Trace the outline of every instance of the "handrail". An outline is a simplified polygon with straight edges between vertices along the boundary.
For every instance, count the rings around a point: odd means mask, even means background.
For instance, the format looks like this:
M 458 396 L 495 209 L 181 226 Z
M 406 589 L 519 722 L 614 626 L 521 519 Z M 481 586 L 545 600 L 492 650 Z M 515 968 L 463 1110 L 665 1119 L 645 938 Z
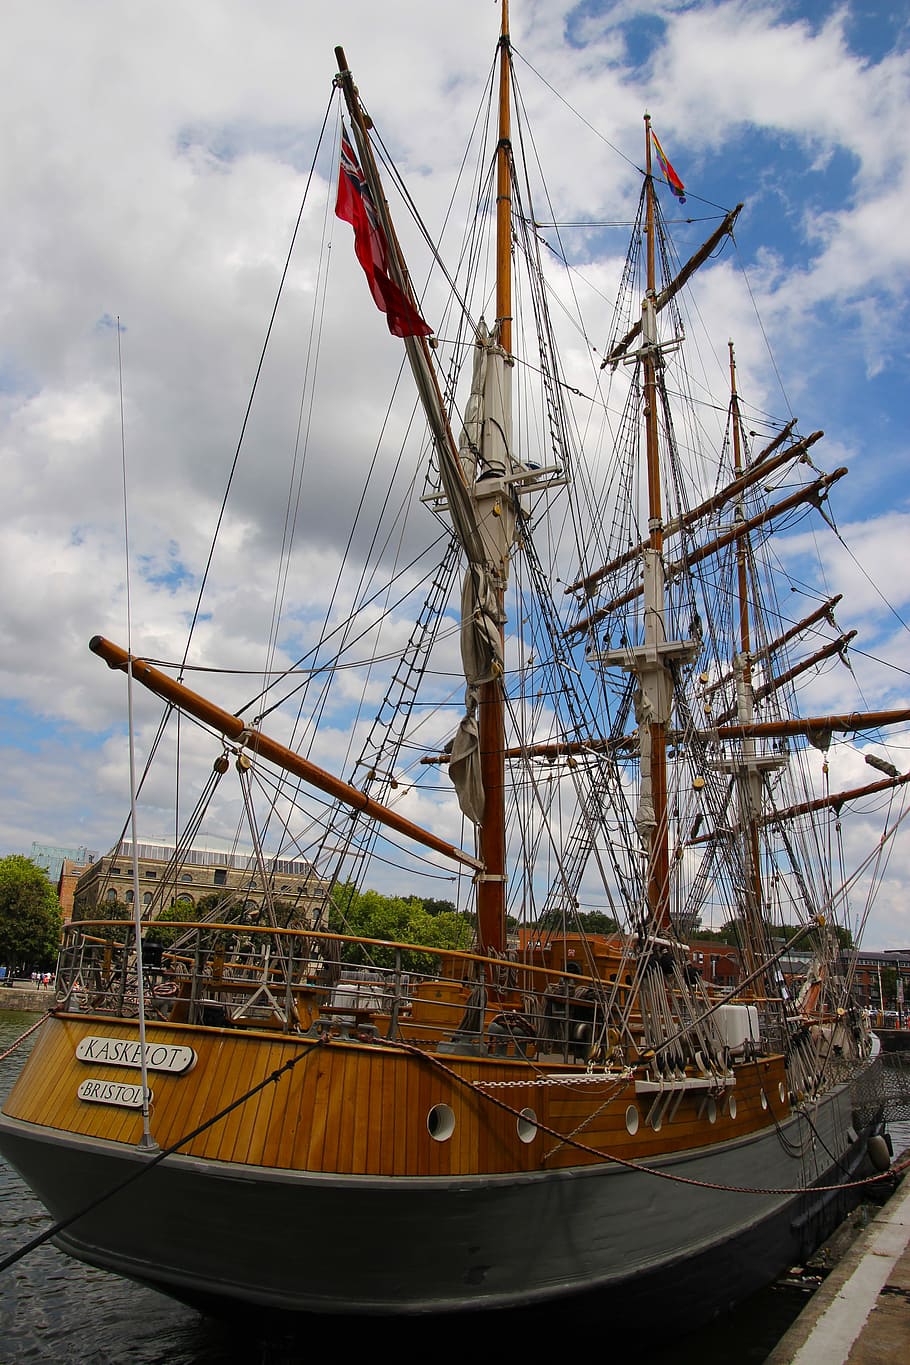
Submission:
M 204 921 L 164 921 L 152 920 L 146 922 L 149 927 L 160 926 L 180 931 L 206 930 L 225 931 L 246 936 L 253 934 L 288 936 L 419 953 L 431 956 L 453 958 L 499 968 L 513 968 L 547 977 L 565 978 L 576 984 L 583 982 L 599 983 L 601 978 L 578 971 L 563 971 L 554 967 L 539 966 L 520 957 L 490 956 L 466 950 L 404 941 L 370 938 L 362 935 L 342 934 L 303 927 L 291 928 Z M 124 926 L 124 920 L 74 920 L 64 926 L 64 935 L 81 931 L 81 926 L 104 927 Z M 124 948 L 127 944 L 121 943 L 113 946 Z M 109 941 L 98 938 L 99 945 Z M 165 948 L 164 953 L 171 953 L 171 949 Z

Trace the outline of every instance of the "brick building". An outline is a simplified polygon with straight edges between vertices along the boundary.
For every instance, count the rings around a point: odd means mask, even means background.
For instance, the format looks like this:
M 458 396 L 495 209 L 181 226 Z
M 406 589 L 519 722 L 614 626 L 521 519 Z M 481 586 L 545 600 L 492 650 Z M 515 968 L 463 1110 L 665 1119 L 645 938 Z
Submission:
M 195 906 L 203 897 L 224 892 L 235 906 L 258 913 L 267 894 L 259 867 L 251 851 L 222 850 L 215 847 L 196 847 L 182 851 L 178 864 L 173 846 L 162 841 L 137 844 L 139 883 L 143 915 L 153 918 L 178 900 Z M 102 918 L 105 904 L 133 904 L 134 895 L 131 841 L 122 841 L 114 852 L 105 855 L 83 870 L 76 883 L 72 907 L 77 918 Z M 309 924 L 324 898 L 325 884 L 307 860 L 274 858 L 263 859 L 273 899 L 295 906 L 295 920 Z
M 860 1004 L 876 1011 L 900 1012 L 906 1019 L 907 1007 L 910 1003 L 910 948 L 896 950 L 876 951 L 858 950 L 854 953 L 844 955 L 844 969 L 853 971 L 854 997 Z
M 81 862 L 64 856 L 57 882 L 57 893 L 62 912 L 64 925 L 71 921 L 73 912 L 74 901 L 79 878 L 92 866 L 92 862 Z

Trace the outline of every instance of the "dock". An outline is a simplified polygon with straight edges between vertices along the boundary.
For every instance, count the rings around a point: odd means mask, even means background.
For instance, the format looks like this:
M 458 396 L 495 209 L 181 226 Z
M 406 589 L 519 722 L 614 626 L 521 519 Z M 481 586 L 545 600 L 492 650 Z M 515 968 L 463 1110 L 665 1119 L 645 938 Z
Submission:
M 44 1013 L 55 1006 L 56 1000 L 53 986 L 46 988 L 40 988 L 24 981 L 9 986 L 4 983 L 0 990 L 0 1010 L 16 1012 L 35 1012 Z
M 765 1365 L 872 1365 L 882 1365 L 910 1360 L 910 1180 L 906 1178 L 820 1286 L 803 1312 L 766 1360 Z

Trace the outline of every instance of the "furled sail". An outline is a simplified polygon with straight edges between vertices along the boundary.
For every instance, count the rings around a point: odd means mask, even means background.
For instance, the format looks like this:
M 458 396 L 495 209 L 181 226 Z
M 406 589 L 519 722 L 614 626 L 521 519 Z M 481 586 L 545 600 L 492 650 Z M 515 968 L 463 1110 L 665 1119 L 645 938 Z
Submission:
M 507 476 L 512 473 L 511 440 L 511 399 L 506 356 L 482 320 L 477 329 L 471 393 L 466 410 L 457 469 L 453 468 L 448 449 L 440 454 L 440 473 L 454 527 L 468 558 L 461 599 L 461 655 L 466 684 L 465 712 L 452 742 L 449 772 L 463 813 L 476 824 L 482 823 L 485 803 L 481 774 L 478 714 L 480 686 L 503 676 L 501 593 L 505 586 L 515 531 L 514 495 Z

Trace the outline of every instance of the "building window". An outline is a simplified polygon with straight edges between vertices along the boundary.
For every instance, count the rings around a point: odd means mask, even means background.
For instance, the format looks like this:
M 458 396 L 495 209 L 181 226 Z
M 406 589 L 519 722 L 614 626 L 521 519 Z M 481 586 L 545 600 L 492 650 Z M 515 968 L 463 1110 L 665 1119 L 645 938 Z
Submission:
M 117 899 L 117 891 L 113 888 L 109 888 L 106 893 L 106 901 L 109 903 L 115 903 Z
M 225 869 L 215 869 L 214 874 L 214 885 L 218 886 L 222 886 L 226 885 L 226 880 L 227 874 Z
M 126 901 L 128 904 L 132 904 L 134 900 L 134 893 L 132 889 L 131 889 L 126 892 Z
M 154 879 L 157 875 L 156 870 L 152 869 L 146 869 L 144 873 L 146 878 Z
M 184 873 L 181 878 L 182 883 L 192 883 L 193 878 L 190 874 Z
M 143 894 L 143 906 L 149 906 L 152 902 L 153 897 L 151 892 L 147 892 Z
M 121 870 L 118 866 L 113 866 L 110 870 L 112 875 L 120 875 Z

